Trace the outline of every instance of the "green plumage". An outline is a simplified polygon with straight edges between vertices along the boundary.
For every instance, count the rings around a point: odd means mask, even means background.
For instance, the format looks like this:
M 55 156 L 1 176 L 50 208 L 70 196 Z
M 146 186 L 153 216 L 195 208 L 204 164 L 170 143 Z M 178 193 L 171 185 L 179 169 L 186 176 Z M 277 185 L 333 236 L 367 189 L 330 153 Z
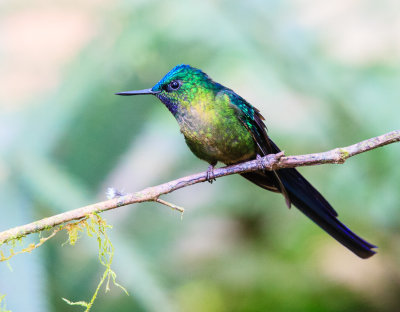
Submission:
M 210 103 L 206 105 L 202 100 L 204 96 L 197 97 L 191 106 L 181 106 L 181 108 L 176 116 L 182 132 L 189 147 L 196 156 L 214 165 L 219 161 L 228 164 L 239 162 L 256 156 L 256 146 L 251 134 L 240 121 L 237 115 L 239 111 L 232 104 L 230 99 L 222 89 L 216 94 L 212 94 Z
M 219 161 L 229 165 L 255 157 L 258 152 L 257 145 L 253 138 L 252 131 L 258 131 L 253 127 L 254 108 L 238 96 L 234 96 L 234 92 L 213 81 L 201 71 L 187 66 L 180 66 L 171 74 L 164 77 L 152 90 L 156 92 L 163 91 L 162 87 L 174 81 L 180 81 L 181 86 L 173 95 L 168 94 L 168 98 L 160 92 L 157 96 L 166 104 L 177 120 L 188 146 L 196 156 L 214 165 Z
M 158 97 L 175 117 L 185 138 L 187 144 L 193 153 L 213 166 L 220 162 L 231 164 L 253 159 L 259 155 L 263 156 L 281 151 L 268 136 L 262 117 L 258 110 L 233 91 L 212 80 L 202 71 L 187 65 L 180 65 L 175 67 L 168 73 L 152 89 L 116 93 L 120 95 L 152 94 Z M 360 257 L 367 258 L 373 255 L 375 246 L 367 242 L 355 234 L 337 219 L 337 213 L 319 192 L 295 169 L 282 169 L 275 171 L 265 171 L 261 170 L 242 174 L 246 179 L 265 189 L 283 194 L 289 207 L 293 204 L 329 234 Z

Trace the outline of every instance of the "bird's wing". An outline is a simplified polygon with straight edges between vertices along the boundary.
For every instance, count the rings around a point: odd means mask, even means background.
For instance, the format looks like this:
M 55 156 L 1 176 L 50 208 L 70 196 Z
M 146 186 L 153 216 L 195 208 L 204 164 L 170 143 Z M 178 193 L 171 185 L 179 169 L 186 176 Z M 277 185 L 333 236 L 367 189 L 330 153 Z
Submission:
M 248 130 L 252 135 L 262 155 L 267 155 L 273 153 L 280 152 L 274 150 L 270 143 L 270 140 L 267 134 L 267 129 L 264 123 L 264 118 L 261 114 L 258 109 L 253 106 L 241 97 L 231 90 L 228 89 L 223 91 L 229 98 L 230 104 L 234 109 L 238 118 L 242 123 Z
M 264 119 L 259 110 L 250 104 L 245 100 L 230 89 L 227 89 L 223 91 L 229 98 L 230 104 L 234 109 L 238 118 L 251 134 L 258 147 L 260 154 L 263 156 L 273 153 L 278 153 L 280 150 L 272 143 L 267 134 L 267 129 L 263 121 Z M 248 173 L 246 177 L 252 176 L 251 180 L 257 180 L 265 182 L 258 185 L 272 191 L 281 192 L 285 199 L 287 205 L 290 209 L 291 201 L 287 192 L 279 176 L 276 171 L 272 171 L 273 176 L 268 179 L 263 178 L 258 180 L 257 173 Z

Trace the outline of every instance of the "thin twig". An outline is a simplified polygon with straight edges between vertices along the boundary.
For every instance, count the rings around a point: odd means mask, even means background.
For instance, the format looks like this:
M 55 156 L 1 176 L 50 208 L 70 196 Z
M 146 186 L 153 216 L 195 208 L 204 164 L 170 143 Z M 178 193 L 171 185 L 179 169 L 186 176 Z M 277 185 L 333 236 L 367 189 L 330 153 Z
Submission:
M 166 206 L 170 207 L 170 208 L 178 211 L 182 213 L 183 215 L 184 211 L 184 208 L 176 205 L 172 203 L 170 203 L 164 200 L 157 198 L 155 201 Z
M 138 192 L 129 194 L 105 201 L 93 204 L 56 215 L 28 224 L 7 230 L 0 233 L 0 244 L 33 233 L 75 220 L 81 219 L 85 217 L 89 214 L 98 213 L 131 204 L 151 201 L 155 201 L 165 204 L 167 203 L 159 199 L 160 196 L 194 184 L 207 181 L 207 171 L 174 180 L 154 187 L 149 187 Z M 301 166 L 307 166 L 331 163 L 336 164 L 342 164 L 350 157 L 385 145 L 400 141 L 400 130 L 396 130 L 343 148 L 338 148 L 325 152 L 319 153 L 285 157 L 282 153 L 268 155 L 264 157 L 238 164 L 230 166 L 214 169 L 214 178 L 219 178 L 223 176 L 260 170 L 260 164 L 267 170 L 277 170 L 283 168 L 291 168 Z M 176 206 L 168 203 L 167 206 L 171 207 Z M 180 211 L 179 208 L 173 208 Z

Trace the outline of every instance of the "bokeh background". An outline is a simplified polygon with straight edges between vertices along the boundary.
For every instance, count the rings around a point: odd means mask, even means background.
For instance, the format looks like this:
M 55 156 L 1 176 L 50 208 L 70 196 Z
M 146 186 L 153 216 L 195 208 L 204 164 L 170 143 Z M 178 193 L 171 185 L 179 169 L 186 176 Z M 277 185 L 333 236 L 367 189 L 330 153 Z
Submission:
M 322 151 L 349 144 L 400 128 L 400 3 L 394 0 L 284 1 L 185 1 L 3 0 L 0 6 L 0 231 L 8 228 L 104 199 L 107 186 L 134 191 L 205 169 L 207 165 L 193 156 L 186 146 L 175 120 L 155 97 L 116 97 L 114 92 L 150 87 L 176 64 L 186 63 L 202 69 L 217 81 L 233 89 L 261 110 L 266 119 L 270 135 L 288 155 Z M 391 145 L 352 158 L 344 165 L 327 165 L 300 169 L 340 213 L 341 220 L 362 236 L 379 246 L 379 254 L 367 260 L 360 260 L 328 236 L 294 208 L 288 211 L 281 196 L 261 190 L 238 176 L 222 178 L 212 185 L 205 183 L 180 190 L 164 198 L 186 208 L 183 221 L 178 213 L 158 204 L 150 203 L 122 208 L 102 214 L 113 227 L 110 235 L 115 247 L 114 269 L 120 283 L 129 290 L 129 297 L 116 287 L 106 294 L 101 291 L 92 311 L 396 311 L 400 304 L 400 145 Z M 7 308 L 13 311 L 81 311 L 80 307 L 70 307 L 60 299 L 89 300 L 104 269 L 98 264 L 96 240 L 84 238 L 75 246 L 62 245 L 67 236 L 63 233 L 33 252 L 13 258 L 9 264 L 0 263 L 0 294 L 6 294 Z

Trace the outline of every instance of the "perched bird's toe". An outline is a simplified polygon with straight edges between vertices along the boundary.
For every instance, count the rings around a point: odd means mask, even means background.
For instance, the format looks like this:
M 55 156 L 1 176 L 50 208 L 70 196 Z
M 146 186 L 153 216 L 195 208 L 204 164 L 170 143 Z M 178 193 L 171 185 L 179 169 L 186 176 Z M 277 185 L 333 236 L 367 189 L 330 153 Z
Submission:
M 209 165 L 208 169 L 207 170 L 207 178 L 206 176 L 207 181 L 211 184 L 215 181 L 216 181 L 214 174 L 214 167 L 213 165 Z

